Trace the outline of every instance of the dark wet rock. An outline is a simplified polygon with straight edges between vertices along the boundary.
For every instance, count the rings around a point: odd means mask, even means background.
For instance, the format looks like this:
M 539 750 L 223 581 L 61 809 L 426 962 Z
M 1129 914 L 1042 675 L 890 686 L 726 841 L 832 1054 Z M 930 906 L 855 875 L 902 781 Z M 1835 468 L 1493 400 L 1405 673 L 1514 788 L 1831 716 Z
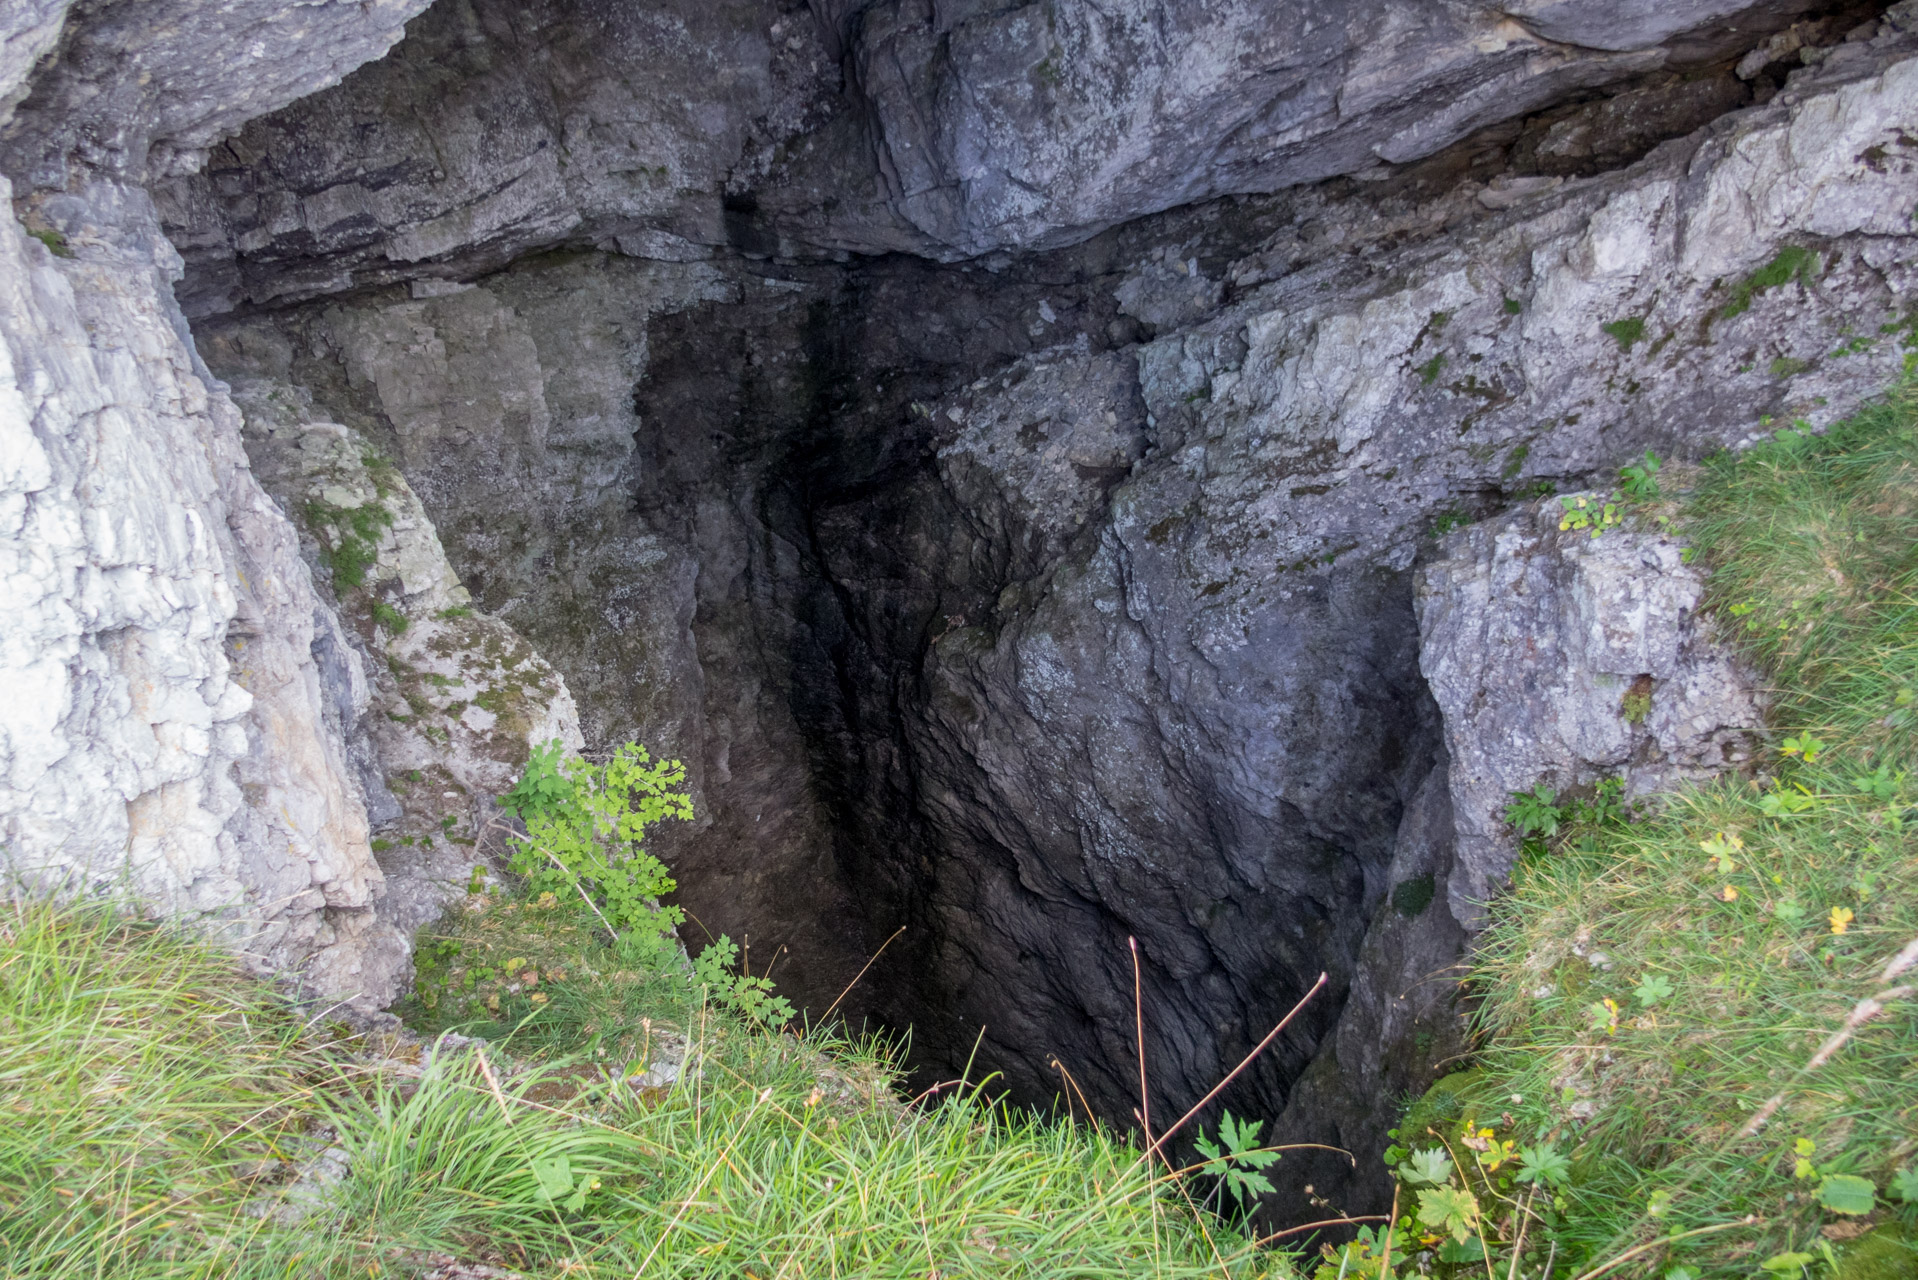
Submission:
M 511 762 L 473 739 L 459 790 L 390 796 L 391 752 L 425 747 L 366 718 L 407 693 L 363 664 L 386 656 L 458 682 L 316 588 L 281 502 L 363 503 L 369 446 L 405 476 L 379 600 L 435 615 L 407 645 L 443 639 L 461 589 L 566 680 L 593 743 L 636 738 L 688 761 L 700 821 L 659 841 L 700 929 L 749 936 L 794 999 L 822 1011 L 883 942 L 905 929 L 841 1009 L 913 1036 L 926 1075 L 993 1070 L 1016 1099 L 1047 1106 L 1068 1071 L 1098 1114 L 1124 1123 L 1136 1104 L 1129 937 L 1140 940 L 1154 1114 L 1182 1111 L 1325 972 L 1329 986 L 1224 1101 L 1359 1159 L 1290 1155 L 1275 1215 L 1373 1207 L 1390 1108 L 1465 1047 L 1454 970 L 1511 851 L 1496 809 L 1533 769 L 1567 785 L 1622 767 L 1647 787 L 1727 759 L 1745 711 L 1687 693 L 1712 666 L 1676 550 L 1647 535 L 1578 547 L 1537 526 L 1540 490 L 1587 488 L 1648 447 L 1681 460 L 1757 438 L 1767 417 L 1830 422 L 1899 373 L 1912 283 L 1918 48 L 1909 6 L 1720 2 L 1455 6 L 1352 0 L 1282 22 L 1245 0 L 1190 5 L 630 4 L 440 0 L 386 58 L 278 112 L 273 109 L 380 50 L 418 4 L 29 4 L 0 23 L 0 161 L 17 195 L 0 315 L 18 408 L 0 414 L 48 460 L 0 473 L 0 515 L 64 513 L 61 524 L 3 526 L 41 650 L 0 647 L 8 672 L 43 680 L 55 732 L 8 724 L 6 775 L 56 781 L 0 790 L 7 837 L 66 852 L 119 849 L 147 806 L 175 805 L 161 864 L 196 872 L 142 886 L 157 909 L 199 911 L 276 894 L 266 956 L 368 999 L 406 963 L 367 845 L 368 814 L 433 826 L 501 781 Z M 1618 729 L 1611 679 L 1653 684 L 1643 725 Z M 178 310 L 164 294 L 178 267 L 136 182 L 149 182 L 187 265 Z M 262 488 L 243 457 L 241 414 L 206 366 L 243 389 Z M 1486 646 L 1521 640 L 1565 662 L 1500 663 Z M 428 707 L 477 732 L 477 690 Z M 158 720 L 124 692 L 162 671 Z M 160 548 L 132 567 L 102 530 Z M 410 923 L 435 906 L 430 885 L 397 905 Z M 73 447 L 77 422 L 99 424 L 103 449 Z

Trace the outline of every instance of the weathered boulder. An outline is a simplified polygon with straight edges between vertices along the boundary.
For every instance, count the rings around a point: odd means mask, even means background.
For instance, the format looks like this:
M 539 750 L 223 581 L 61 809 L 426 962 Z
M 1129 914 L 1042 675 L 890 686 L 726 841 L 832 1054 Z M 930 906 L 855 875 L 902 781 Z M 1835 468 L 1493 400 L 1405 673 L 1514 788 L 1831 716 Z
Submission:
M 1449 536 L 1439 556 L 1419 570 L 1420 666 L 1444 719 L 1459 867 L 1446 886 L 1449 910 L 1463 923 L 1475 926 L 1517 854 L 1517 837 L 1502 815 L 1513 793 L 1541 782 L 1564 793 L 1609 777 L 1622 780 L 1628 801 L 1737 767 L 1751 759 L 1763 723 L 1754 674 L 1742 668 L 1700 611 L 1703 568 L 1687 562 L 1680 539 L 1658 530 L 1561 528 L 1565 510 L 1557 500 L 1543 500 Z M 1602 512 L 1603 495 L 1579 495 L 1587 510 Z

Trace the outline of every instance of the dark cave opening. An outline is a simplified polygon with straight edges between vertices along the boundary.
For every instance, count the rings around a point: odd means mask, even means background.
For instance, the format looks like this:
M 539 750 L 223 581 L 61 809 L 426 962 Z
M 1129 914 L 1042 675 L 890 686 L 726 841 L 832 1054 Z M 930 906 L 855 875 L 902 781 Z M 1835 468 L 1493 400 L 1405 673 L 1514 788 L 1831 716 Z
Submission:
M 672 522 L 699 506 L 685 461 L 708 439 L 707 466 L 728 473 L 727 519 L 747 522 L 753 581 L 740 590 L 781 621 L 755 648 L 756 677 L 789 707 L 831 853 L 832 884 L 779 902 L 786 919 L 748 919 L 742 903 L 703 889 L 698 848 L 688 845 L 683 899 L 708 931 L 776 933 L 815 968 L 789 971 L 788 988 L 817 1010 L 897 928 L 905 930 L 842 1007 L 853 1022 L 909 1037 L 915 1088 L 989 1072 L 1016 1103 L 1068 1110 L 1065 1074 L 1102 1121 L 1128 1125 L 1138 1104 L 1130 938 L 1141 944 L 1150 1105 L 1160 1114 L 1183 1112 L 1231 1068 L 1326 970 L 1331 986 L 1213 1107 L 1274 1119 L 1341 1013 L 1407 805 L 1437 759 L 1436 719 L 1417 673 L 1408 574 L 1366 570 L 1315 582 L 1274 632 L 1251 680 L 1303 666 L 1335 691 L 1341 722 L 1321 724 L 1302 711 L 1286 731 L 1311 738 L 1324 775 L 1310 796 L 1248 795 L 1228 775 L 1243 768 L 1244 742 L 1285 730 L 1213 722 L 1212 692 L 1188 701 L 1176 660 L 1150 658 L 1122 700 L 1084 708 L 1128 734 L 1134 776 L 1100 797 L 1116 776 L 1093 749 L 1042 730 L 1019 704 L 1019 645 L 1052 634 L 1045 603 L 1061 577 L 1130 573 L 1127 551 L 1096 523 L 1060 531 L 941 462 L 954 425 L 918 410 L 1005 367 L 1032 345 L 996 322 L 1023 281 L 892 260 L 860 265 L 803 308 L 700 307 L 656 320 L 635 407 L 641 424 L 634 509 L 642 520 Z M 1026 284 L 1095 334 L 1110 323 L 1053 279 Z M 1083 468 L 1095 502 L 1110 504 L 1130 465 Z M 738 625 L 728 605 L 703 603 L 693 627 Z M 1154 448 L 1144 422 L 1124 446 L 1137 462 Z M 899 317 L 938 316 L 950 346 Z M 1059 412 L 1107 406 L 1073 388 Z M 1021 423 L 1027 441 L 1042 443 L 1050 427 Z
M 1244 334 L 1210 331 L 1213 318 L 1274 281 L 1363 297 L 1428 242 L 1498 216 L 1498 201 L 1446 201 L 1462 185 L 1597 175 L 1781 88 L 1782 70 L 1742 79 L 1720 62 L 1576 93 L 1369 182 L 1340 176 L 1298 191 L 1221 199 L 1128 222 L 1066 249 L 939 263 L 905 254 L 782 254 L 777 192 L 716 197 L 718 240 L 704 256 L 648 258 L 662 238 L 604 236 L 532 253 L 509 241 L 432 263 L 433 278 L 392 284 L 363 237 L 329 249 L 298 235 L 189 271 L 188 308 L 254 290 L 266 303 L 207 323 L 209 334 L 278 311 L 293 348 L 285 363 L 343 420 L 394 448 L 478 597 L 523 630 L 579 688 L 594 735 L 659 734 L 694 761 L 712 801 L 699 828 L 667 849 L 695 922 L 688 943 L 724 932 L 783 954 L 779 983 L 803 1007 L 825 1009 L 896 930 L 905 930 L 841 1007 L 852 1023 L 910 1036 L 916 1085 L 991 1071 L 1019 1104 L 1056 1107 L 1067 1071 L 1099 1117 L 1125 1126 L 1138 1105 L 1130 938 L 1142 945 L 1146 1051 L 1155 1114 L 1179 1113 L 1226 1073 L 1324 970 L 1330 987 L 1217 1104 L 1272 1123 L 1275 1137 L 1377 1148 L 1398 1093 L 1421 1087 L 1463 1039 L 1451 989 L 1442 975 L 1384 992 L 1366 968 L 1440 975 L 1465 944 L 1456 921 L 1405 885 L 1442 883 L 1451 857 L 1438 715 L 1418 670 L 1410 562 L 1343 523 L 1327 442 L 1278 457 L 1249 429 L 1222 465 L 1200 458 L 1221 433 L 1201 412 L 1217 378 L 1239 372 Z M 459 376 L 483 382 L 490 343 L 523 320 L 526 382 L 544 381 L 551 422 L 502 392 L 504 444 L 418 431 L 392 407 L 412 394 L 405 370 L 374 370 L 336 314 L 361 308 L 476 333 Z M 1202 487 L 1222 467 L 1316 512 L 1324 544 L 1278 558 L 1224 525 Z M 1481 516 L 1514 499 L 1514 476 L 1465 466 L 1402 503 Z M 1300 1155 L 1289 1177 L 1354 1210 L 1384 1182 L 1333 1157 Z M 570 450 L 587 463 L 505 508 L 470 493 L 476 469 L 524 475 Z M 253 153 L 230 147 L 214 156 L 215 181 L 243 190 Z M 466 389 L 451 377 L 403 407 L 444 414 Z M 640 350 L 622 363 L 571 349 L 581 339 Z M 1504 393 L 1489 364 L 1468 389 L 1482 403 Z M 616 495 L 603 509 L 575 499 L 589 481 Z M 1180 363 L 1204 368 L 1201 382 L 1169 388 Z M 1576 456 L 1549 474 L 1573 478 L 1594 464 Z M 462 290 L 499 299 L 494 316 Z

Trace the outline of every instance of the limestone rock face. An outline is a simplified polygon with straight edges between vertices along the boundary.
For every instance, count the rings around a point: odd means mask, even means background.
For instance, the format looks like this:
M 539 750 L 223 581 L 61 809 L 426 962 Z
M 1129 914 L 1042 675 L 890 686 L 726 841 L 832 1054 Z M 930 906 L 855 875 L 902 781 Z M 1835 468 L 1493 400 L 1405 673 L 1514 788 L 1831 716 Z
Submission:
M 252 118 L 335 83 L 363 62 L 379 57 L 402 35 L 404 21 L 424 9 L 431 0 L 241 0 L 215 4 L 200 0 L 111 0 L 77 7 L 72 0 L 24 0 L 0 19 L 0 103 L 14 108 L 0 113 L 0 165 L 19 185 L 64 186 L 75 169 L 137 180 L 198 169 L 205 149 Z M 54 55 L 26 87 L 25 76 L 48 53 Z
M 383 878 L 369 854 L 364 804 L 326 721 L 330 700 L 352 700 L 351 681 L 326 682 L 312 652 L 336 638 L 338 624 L 316 595 L 289 525 L 249 476 L 238 438 L 238 416 L 184 343 L 165 288 L 174 257 L 140 192 L 104 183 L 69 204 L 60 258 L 14 223 L 0 233 L 5 445 L 5 652 L 3 838 L 12 873 L 40 886 L 126 893 L 166 913 L 219 918 L 234 942 L 269 968 L 291 968 L 338 945 L 358 953 Z M 391 972 L 331 990 L 388 999 Z
M 244 442 L 260 482 L 294 520 L 307 556 L 322 576 L 329 603 L 339 611 L 350 651 L 326 656 L 343 667 L 362 657 L 367 686 L 360 715 L 342 730 L 362 782 L 386 888 L 377 916 L 407 937 L 465 896 L 475 875 L 488 880 L 508 849 L 510 827 L 494 800 L 516 781 L 532 748 L 556 740 L 573 752 L 584 746 L 573 698 L 559 674 L 505 623 L 473 608 L 417 496 L 398 469 L 348 426 L 317 420 L 310 403 L 295 389 L 256 378 L 235 384 L 233 394 L 245 414 Z
M 1568 91 L 1602 85 L 1738 42 L 1736 30 L 1782 23 L 1807 6 L 1718 0 L 1596 5 L 1578 0 L 1459 7 L 1369 0 L 1283 7 L 1229 0 L 1197 0 L 1172 7 L 1144 0 L 1115 4 L 1085 0 L 1010 7 L 885 0 L 860 7 L 850 44 L 859 86 L 879 120 L 881 160 L 895 208 L 932 241 L 957 253 L 1061 243 L 1142 214 L 1226 194 L 1258 192 L 1425 157 L 1475 130 L 1561 99 Z
M 1459 870 L 1447 884 L 1450 911 L 1464 923 L 1475 923 L 1517 855 L 1517 838 L 1501 815 L 1513 792 L 1543 782 L 1562 792 L 1606 777 L 1623 779 L 1626 798 L 1638 798 L 1738 766 L 1751 759 L 1763 724 L 1753 674 L 1742 669 L 1699 611 L 1704 578 L 1671 536 L 1630 530 L 1561 530 L 1562 504 L 1547 499 L 1450 536 L 1438 557 L 1419 570 L 1420 666 L 1444 720 Z
M 1073 243 L 1128 219 L 1224 195 L 1266 192 L 1423 158 L 1472 133 L 1588 90 L 1732 55 L 1811 6 L 1811 0 L 1683 0 L 1668 4 L 1516 3 L 1500 6 L 1435 5 L 1408 0 L 1340 0 L 1337 4 L 1059 0 L 1008 7 L 898 0 L 801 6 L 752 0 L 607 6 L 566 0 L 447 0 L 413 23 L 395 53 L 332 89 L 252 124 L 213 151 L 205 173 L 170 183 L 162 196 L 174 236 L 198 267 L 187 309 L 196 313 L 424 276 L 470 278 L 532 248 L 567 243 L 676 262 L 728 251 L 792 257 L 903 250 L 944 259 Z
M 1829 421 L 1895 378 L 1917 250 L 1906 223 L 1918 176 L 1895 141 L 1918 101 L 1918 49 L 1893 25 L 1797 73 L 1776 96 L 1599 174 L 1538 167 L 1552 147 L 1603 151 L 1619 128 L 1693 91 L 1662 82 L 1510 132 L 1483 159 L 1449 153 L 1372 183 L 1339 183 L 1162 214 L 1047 254 L 940 267 L 918 259 L 650 262 L 617 252 L 539 256 L 467 283 L 415 280 L 201 322 L 201 348 L 219 370 L 285 381 L 391 456 L 413 484 L 465 583 L 567 675 L 590 739 L 630 734 L 689 761 L 701 826 L 661 847 L 707 928 L 790 949 L 785 989 L 823 1008 L 896 927 L 907 930 L 849 1000 L 855 1015 L 915 1026 L 915 1047 L 944 1079 L 977 1051 L 1023 1098 L 1050 1098 L 1063 1062 L 1099 1109 L 1123 1119 L 1135 1103 L 1128 935 L 1143 946 L 1155 1107 L 1194 1102 L 1325 969 L 1332 986 L 1229 1098 L 1236 1112 L 1274 1116 L 1284 1137 L 1376 1152 L 1388 1123 L 1377 1099 L 1422 1087 L 1463 1037 L 1447 969 L 1463 956 L 1492 864 L 1454 840 L 1459 789 L 1442 712 L 1420 672 L 1419 564 L 1444 553 L 1434 528 L 1495 518 L 1545 487 L 1583 489 L 1648 448 L 1682 459 L 1756 438 L 1766 416 Z M 1341 1161 L 1296 1157 L 1292 1171 L 1343 1206 L 1377 1194 Z
M 387 881 L 369 847 L 367 797 L 385 795 L 357 735 L 375 687 L 324 592 L 315 586 L 293 527 L 255 480 L 241 446 L 241 414 L 194 353 L 171 289 L 182 267 L 137 179 L 194 164 L 194 152 L 255 114 L 320 87 L 389 46 L 421 3 L 177 3 L 10 6 L 0 24 L 0 153 L 15 214 L 0 234 L 0 593 L 9 603 L 0 646 L 0 841 L 10 877 L 44 890 L 122 895 L 160 914 L 202 920 L 261 969 L 298 977 L 312 994 L 370 1011 L 392 1000 L 407 969 L 408 939 L 380 910 Z M 214 48 L 243 51 L 239 67 L 206 56 Z

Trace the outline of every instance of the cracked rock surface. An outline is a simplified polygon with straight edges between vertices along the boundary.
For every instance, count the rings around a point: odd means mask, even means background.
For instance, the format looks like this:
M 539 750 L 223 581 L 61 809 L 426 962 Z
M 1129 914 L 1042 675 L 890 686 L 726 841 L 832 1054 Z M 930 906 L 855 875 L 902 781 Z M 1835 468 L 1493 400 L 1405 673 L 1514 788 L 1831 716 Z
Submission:
M 1680 541 L 1663 533 L 1614 528 L 1593 539 L 1585 529 L 1561 529 L 1562 504 L 1546 499 L 1454 534 L 1417 576 L 1416 597 L 1422 635 L 1420 666 L 1444 721 L 1459 870 L 1448 883 L 1449 910 L 1469 925 L 1503 881 L 1517 853 L 1516 837 L 1501 815 L 1512 793 L 1542 782 L 1562 792 L 1606 778 L 1621 778 L 1632 800 L 1751 761 L 1763 726 L 1755 674 L 1740 667 L 1700 610 L 1705 575 L 1685 559 Z
M 1361 1163 L 1291 1155 L 1275 1216 L 1373 1208 L 1388 1099 L 1423 1088 L 1464 1035 L 1449 980 L 1512 853 L 1496 816 L 1509 789 L 1621 770 L 1641 790 L 1735 761 L 1754 704 L 1697 619 L 1697 579 L 1673 543 L 1645 531 L 1566 540 L 1541 494 L 1600 486 L 1646 448 L 1683 461 L 1758 438 L 1767 418 L 1828 423 L 1896 377 L 1912 330 L 1918 47 L 1913 7 L 1764 0 L 1452 3 L 1266 4 L 783 2 L 25 0 L 0 17 L 0 159 L 16 220 L 0 233 L 0 577 L 16 608 L 0 644 L 0 841 L 44 884 L 131 888 L 157 911 L 220 918 L 258 961 L 372 1009 L 405 979 L 407 930 L 434 913 L 532 736 L 643 742 L 687 760 L 700 821 L 658 843 L 701 922 L 774 951 L 794 1000 L 824 1009 L 883 941 L 905 930 L 841 1009 L 914 1035 L 921 1069 L 946 1079 L 976 1054 L 1019 1099 L 1045 1104 L 1067 1068 L 1098 1112 L 1123 1122 L 1135 1104 L 1128 937 L 1141 940 L 1154 1107 L 1184 1109 L 1326 971 L 1330 986 L 1225 1100 L 1292 1140 L 1349 1147 Z
M 1389 1122 L 1376 1099 L 1420 1088 L 1463 1036 L 1446 969 L 1465 953 L 1479 901 L 1505 867 L 1481 842 L 1504 787 L 1428 687 L 1419 566 L 1449 554 L 1434 527 L 1499 518 L 1543 486 L 1576 489 L 1649 448 L 1680 459 L 1757 438 L 1765 415 L 1829 421 L 1897 375 L 1915 250 L 1904 222 L 1918 179 L 1897 137 L 1918 93 L 1910 38 L 1891 25 L 1792 78 L 1778 94 L 1605 171 L 1541 170 L 1553 147 L 1603 152 L 1620 121 L 1685 120 L 1696 99 L 1663 82 L 1505 132 L 1370 183 L 1338 183 L 1147 218 L 1054 253 L 941 267 L 914 258 L 656 261 L 614 251 L 536 257 L 460 282 L 413 281 L 200 322 L 201 349 L 230 377 L 267 370 L 388 451 L 415 486 L 465 583 L 567 675 L 590 740 L 642 739 L 689 762 L 700 822 L 660 845 L 705 927 L 787 950 L 785 989 L 823 1007 L 897 927 L 907 930 L 850 1000 L 855 1016 L 912 1026 L 926 1072 L 950 1076 L 974 1049 L 1024 1099 L 1051 1098 L 1061 1062 L 1107 1115 L 1135 1106 L 1128 936 L 1143 943 L 1155 1105 L 1195 1101 L 1325 969 L 1332 986 L 1228 1099 L 1237 1111 L 1280 1115 L 1287 1137 L 1375 1151 Z M 1299 1180 L 1359 1204 L 1377 1189 L 1301 1156 Z M 1636 611 L 1640 647 L 1670 647 L 1688 607 Z

